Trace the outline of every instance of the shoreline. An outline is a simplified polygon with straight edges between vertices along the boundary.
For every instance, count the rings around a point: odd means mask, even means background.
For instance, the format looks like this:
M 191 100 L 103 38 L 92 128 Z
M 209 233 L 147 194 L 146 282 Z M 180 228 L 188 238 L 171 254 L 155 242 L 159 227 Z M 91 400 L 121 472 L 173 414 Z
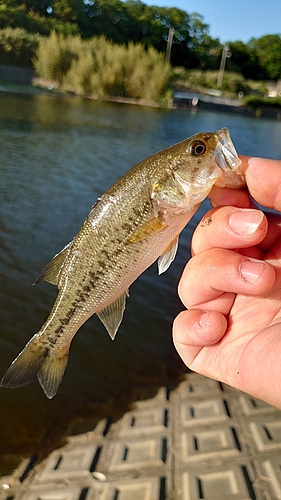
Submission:
M 128 97 L 112 96 L 99 96 L 94 94 L 90 94 L 82 95 L 72 92 L 65 91 L 61 91 L 57 89 L 51 89 L 29 85 L 22 85 L 6 86 L 0 82 L 0 92 L 7 93 L 11 93 L 25 95 L 45 95 L 59 97 L 74 97 L 92 100 L 104 101 L 105 102 L 115 102 L 119 103 L 135 105 L 152 107 L 156 108 L 171 109 L 173 100 L 166 106 L 160 104 L 155 102 L 148 101 L 144 99 L 137 99 Z
M 230 99 L 212 96 L 205 94 L 200 94 L 184 92 L 179 92 L 175 91 L 173 100 L 174 106 L 178 109 L 188 109 L 195 112 L 199 109 L 222 112 L 230 112 L 246 116 L 250 116 L 258 118 L 266 118 L 281 121 L 281 109 L 273 106 L 264 106 L 262 105 L 256 109 L 251 109 L 243 104 L 237 99 Z
M 126 97 L 114 96 L 82 95 L 70 92 L 30 85 L 6 85 L 0 82 L 0 92 L 11 93 L 25 95 L 41 95 L 57 97 L 75 97 L 100 101 L 151 107 L 171 110 L 176 109 L 187 110 L 194 113 L 201 110 L 207 110 L 219 112 L 228 112 L 248 116 L 271 119 L 281 121 L 281 109 L 270 106 L 261 106 L 254 110 L 244 105 L 239 101 L 235 99 L 220 98 L 204 94 L 200 94 L 174 91 L 173 98 L 165 105 L 145 100 Z

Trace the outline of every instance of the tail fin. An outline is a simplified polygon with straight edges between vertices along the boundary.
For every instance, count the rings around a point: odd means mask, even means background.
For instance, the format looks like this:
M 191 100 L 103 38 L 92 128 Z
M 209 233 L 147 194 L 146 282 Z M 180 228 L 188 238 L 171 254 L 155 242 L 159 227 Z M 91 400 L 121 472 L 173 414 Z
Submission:
M 35 380 L 36 375 L 46 395 L 49 399 L 53 398 L 57 392 L 65 371 L 68 361 L 68 349 L 63 351 L 44 343 L 37 333 L 28 343 L 18 356 L 12 363 L 1 381 L 1 387 L 12 388 L 16 388 L 30 383 Z

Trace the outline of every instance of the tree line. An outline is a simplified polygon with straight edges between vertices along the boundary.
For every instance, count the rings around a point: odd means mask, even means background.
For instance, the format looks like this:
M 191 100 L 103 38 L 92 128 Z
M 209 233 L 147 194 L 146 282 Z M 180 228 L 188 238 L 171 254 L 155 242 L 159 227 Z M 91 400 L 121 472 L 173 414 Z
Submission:
M 188 12 L 174 7 L 170 8 L 164 7 L 148 6 L 139 0 L 3 0 L 0 6 L 0 33 L 2 29 L 0 40 L 0 63 L 7 57 L 7 46 L 10 44 L 10 55 L 17 59 L 13 54 L 14 49 L 10 42 L 5 41 L 5 33 L 14 39 L 15 50 L 31 51 L 34 44 L 38 46 L 38 35 L 49 36 L 52 31 L 65 36 L 79 36 L 84 40 L 97 36 L 106 36 L 107 40 L 117 44 L 142 43 L 146 49 L 151 47 L 164 54 L 167 46 L 169 30 L 173 28 L 173 40 L 171 54 L 171 66 L 182 66 L 189 69 L 195 68 L 209 70 L 218 69 L 223 46 L 218 39 L 210 37 L 210 28 L 201 14 Z M 228 43 L 232 58 L 227 60 L 227 70 L 241 73 L 246 78 L 257 80 L 278 80 L 281 74 L 281 35 L 277 34 L 252 39 L 247 43 L 237 40 Z M 25 55 L 24 62 L 30 64 L 32 57 Z M 17 36 L 11 34 L 10 28 L 17 30 Z M 20 41 L 20 33 L 24 40 Z

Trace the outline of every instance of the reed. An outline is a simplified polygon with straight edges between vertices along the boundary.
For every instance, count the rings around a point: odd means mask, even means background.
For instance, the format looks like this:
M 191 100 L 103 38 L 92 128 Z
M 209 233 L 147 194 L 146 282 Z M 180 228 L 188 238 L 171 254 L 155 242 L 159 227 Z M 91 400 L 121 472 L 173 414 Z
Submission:
M 163 101 L 168 94 L 171 71 L 170 64 L 164 60 L 164 56 L 151 47 L 147 51 L 144 46 L 140 44 L 117 45 L 112 43 L 104 37 L 99 37 L 84 41 L 78 36 L 64 37 L 53 32 L 49 37 L 41 40 L 34 61 L 35 68 L 39 77 L 55 82 L 56 87 L 82 95 L 91 94 L 101 97 L 115 96 L 120 97 L 126 97 L 153 102 Z

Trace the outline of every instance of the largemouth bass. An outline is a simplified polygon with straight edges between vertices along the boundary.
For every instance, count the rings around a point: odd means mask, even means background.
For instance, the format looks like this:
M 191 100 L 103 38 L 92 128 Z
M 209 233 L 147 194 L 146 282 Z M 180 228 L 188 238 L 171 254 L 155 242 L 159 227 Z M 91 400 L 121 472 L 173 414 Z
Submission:
M 122 320 L 129 288 L 139 275 L 158 259 L 159 274 L 164 272 L 174 259 L 178 244 L 178 236 L 211 190 L 212 186 L 240 188 L 246 183 L 239 168 L 240 162 L 227 129 L 223 128 L 217 132 L 197 134 L 150 157 L 136 165 L 105 193 L 92 208 L 77 235 L 45 268 L 35 283 L 44 281 L 57 285 L 59 291 L 53 307 L 47 320 L 38 333 L 34 335 L 8 369 L 1 382 L 2 387 L 16 388 L 31 382 L 37 377 L 47 397 L 52 398 L 57 392 L 67 365 L 71 341 L 77 331 L 90 316 L 96 312 L 113 340 Z

